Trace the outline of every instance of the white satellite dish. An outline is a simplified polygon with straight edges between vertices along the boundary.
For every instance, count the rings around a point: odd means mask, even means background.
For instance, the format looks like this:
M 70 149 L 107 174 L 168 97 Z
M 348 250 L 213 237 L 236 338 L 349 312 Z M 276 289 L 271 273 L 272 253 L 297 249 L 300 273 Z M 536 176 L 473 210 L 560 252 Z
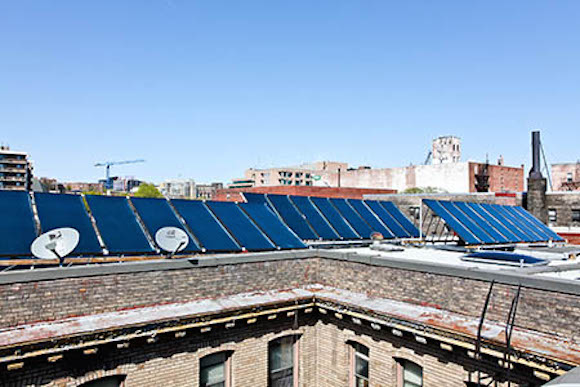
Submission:
M 185 249 L 189 242 L 189 237 L 187 233 L 183 230 L 179 228 L 175 227 L 163 227 L 156 232 L 155 236 L 155 240 L 157 244 L 160 248 L 173 254 L 174 254 Z
M 53 259 L 57 258 L 62 261 L 62 259 L 68 255 L 75 249 L 79 242 L 80 234 L 75 228 L 57 228 L 44 233 L 34 240 L 31 246 L 31 251 L 34 256 L 41 259 Z

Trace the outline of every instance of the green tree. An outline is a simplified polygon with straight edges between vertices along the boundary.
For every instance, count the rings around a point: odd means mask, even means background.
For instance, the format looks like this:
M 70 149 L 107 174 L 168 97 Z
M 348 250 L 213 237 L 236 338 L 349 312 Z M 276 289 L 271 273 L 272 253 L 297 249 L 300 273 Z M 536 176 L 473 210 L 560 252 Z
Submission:
M 403 193 L 413 194 L 428 193 L 443 193 L 447 192 L 447 191 L 441 188 L 433 187 L 427 186 L 429 187 L 415 187 L 409 188 L 403 191 Z
M 135 194 L 134 195 L 135 197 L 152 198 L 162 198 L 163 196 L 159 190 L 152 184 L 148 183 L 141 183 L 138 188 Z

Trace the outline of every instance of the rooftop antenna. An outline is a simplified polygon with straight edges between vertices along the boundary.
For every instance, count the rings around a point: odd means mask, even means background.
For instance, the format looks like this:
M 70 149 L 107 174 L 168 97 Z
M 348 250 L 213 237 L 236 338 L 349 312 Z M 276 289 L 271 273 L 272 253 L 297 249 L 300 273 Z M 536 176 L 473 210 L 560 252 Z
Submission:
M 113 187 L 112 180 L 110 176 L 110 167 L 114 165 L 121 165 L 126 164 L 141 163 L 146 161 L 142 159 L 138 159 L 136 160 L 111 161 L 99 162 L 94 165 L 96 167 L 105 167 L 105 188 L 108 189 L 112 189 Z
M 80 235 L 76 229 L 66 227 L 51 230 L 41 235 L 34 240 L 31 246 L 31 251 L 34 256 L 40 259 L 59 259 L 59 266 L 62 267 L 65 257 L 73 251 L 79 243 Z
M 168 252 L 170 257 L 179 252 L 185 249 L 189 242 L 189 237 L 185 231 L 179 228 L 175 227 L 163 227 L 156 232 L 155 237 L 155 241 L 160 248 Z

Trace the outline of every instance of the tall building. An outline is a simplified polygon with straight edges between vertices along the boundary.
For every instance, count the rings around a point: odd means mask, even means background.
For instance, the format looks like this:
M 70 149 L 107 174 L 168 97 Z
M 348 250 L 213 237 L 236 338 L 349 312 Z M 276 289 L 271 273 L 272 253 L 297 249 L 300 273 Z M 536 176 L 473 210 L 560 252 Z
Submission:
M 438 164 L 455 163 L 460 162 L 461 156 L 461 141 L 459 137 L 453 136 L 443 136 L 437 138 L 433 140 L 432 145 L 432 164 Z
M 13 151 L 7 146 L 0 146 L 0 189 L 7 190 L 29 190 L 32 180 L 32 166 L 29 160 L 26 152 Z

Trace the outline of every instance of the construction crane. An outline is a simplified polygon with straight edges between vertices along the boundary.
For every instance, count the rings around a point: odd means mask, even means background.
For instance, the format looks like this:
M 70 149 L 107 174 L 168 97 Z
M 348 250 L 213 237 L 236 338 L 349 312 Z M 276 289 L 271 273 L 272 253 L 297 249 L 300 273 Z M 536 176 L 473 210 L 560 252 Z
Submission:
M 138 163 L 145 162 L 145 160 L 141 159 L 136 160 L 113 161 L 100 162 L 95 164 L 94 166 L 97 167 L 105 167 L 105 188 L 108 189 L 112 189 L 112 180 L 110 176 L 110 167 L 114 165 L 118 165 Z

